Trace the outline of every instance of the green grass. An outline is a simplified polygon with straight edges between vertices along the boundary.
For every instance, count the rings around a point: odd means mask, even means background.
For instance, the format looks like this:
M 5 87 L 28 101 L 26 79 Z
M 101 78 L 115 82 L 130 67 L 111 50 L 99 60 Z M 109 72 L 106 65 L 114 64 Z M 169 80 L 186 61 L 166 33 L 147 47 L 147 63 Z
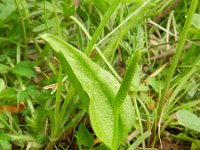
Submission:
M 66 1 L 46 0 L 42 1 L 36 0 L 27 1 L 21 0 L 0 1 L 0 149 L 61 149 L 78 149 L 82 150 L 93 149 L 104 150 L 109 149 L 116 150 L 156 148 L 162 149 L 164 144 L 179 149 L 199 149 L 199 137 L 200 115 L 199 111 L 200 99 L 200 54 L 199 50 L 200 32 L 200 3 L 196 0 L 185 0 L 181 1 L 171 0 L 164 2 L 160 0 L 138 0 L 132 1 L 110 0 L 72 0 Z

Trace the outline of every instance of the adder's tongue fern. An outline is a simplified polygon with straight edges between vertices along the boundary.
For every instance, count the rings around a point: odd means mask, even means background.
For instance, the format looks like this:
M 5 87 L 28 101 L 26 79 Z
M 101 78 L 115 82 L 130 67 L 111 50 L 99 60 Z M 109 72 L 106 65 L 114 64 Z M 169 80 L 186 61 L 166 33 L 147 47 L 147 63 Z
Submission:
M 141 52 L 140 50 L 136 50 L 136 51 L 133 57 L 131 58 L 130 63 L 126 72 L 124 78 L 118 91 L 114 101 L 113 102 L 113 108 L 119 108 L 122 104 L 124 101 L 131 86 L 132 82 L 132 81 L 137 70 L 138 65 L 140 58 Z
M 134 77 L 137 70 L 140 58 L 141 52 L 140 50 L 136 50 L 136 51 L 133 57 L 131 58 L 129 67 L 128 68 L 126 72 L 123 80 L 115 98 L 112 105 L 113 109 L 114 117 L 114 128 L 113 139 L 112 146 L 113 144 L 113 149 L 117 149 L 119 144 L 117 144 L 118 138 L 118 125 L 119 109 L 122 104 L 125 100 L 127 96 L 128 92 L 130 88 Z

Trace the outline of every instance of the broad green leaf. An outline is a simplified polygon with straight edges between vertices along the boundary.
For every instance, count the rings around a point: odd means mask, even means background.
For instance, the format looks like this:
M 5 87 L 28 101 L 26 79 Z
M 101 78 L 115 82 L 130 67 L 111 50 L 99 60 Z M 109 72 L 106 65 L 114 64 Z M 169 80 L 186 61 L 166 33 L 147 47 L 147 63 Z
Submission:
M 0 64 L 0 73 L 8 73 L 11 68 L 11 67 L 8 66 L 3 64 Z
M 4 2 L 0 2 L 0 20 L 5 20 L 11 13 L 15 11 L 16 7 L 15 6 L 15 1 L 11 0 L 7 0 Z
M 25 77 L 30 78 L 35 76 L 35 74 L 33 66 L 30 62 L 27 61 L 23 61 L 19 63 L 12 69 L 12 72 L 20 76 L 24 76 Z
M 180 110 L 176 112 L 176 116 L 179 124 L 183 125 L 183 126 L 196 131 L 199 132 L 200 132 L 200 118 L 198 117 L 194 114 L 186 110 Z
M 77 136 L 77 141 L 80 146 L 82 145 L 90 147 L 93 145 L 94 140 L 91 134 L 87 128 L 84 124 L 80 124 L 82 125 L 79 125 Z
M 115 97 L 120 86 L 120 84 L 117 80 L 112 74 L 98 66 L 98 65 L 91 60 L 84 54 L 80 51 L 62 40 L 52 35 L 47 34 L 41 36 L 53 49 L 57 57 L 60 61 L 71 83 L 72 83 L 86 107 L 90 117 L 92 127 L 94 131 L 98 138 L 104 142 L 108 147 L 112 148 L 112 144 L 114 128 L 114 123 L 112 103 Z M 133 108 L 132 103 L 128 95 L 125 101 L 120 108 L 119 115 L 119 134 L 118 143 L 121 143 L 122 141 L 127 135 L 133 124 L 134 120 L 134 112 Z

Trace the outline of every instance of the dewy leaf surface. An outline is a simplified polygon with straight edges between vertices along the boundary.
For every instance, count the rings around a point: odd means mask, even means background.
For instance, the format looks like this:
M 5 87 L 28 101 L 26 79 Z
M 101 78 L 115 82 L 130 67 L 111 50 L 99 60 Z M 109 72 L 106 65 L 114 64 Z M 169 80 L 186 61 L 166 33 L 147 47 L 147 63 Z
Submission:
M 179 124 L 183 125 L 183 126 L 196 131 L 199 132 L 200 132 L 200 118 L 194 114 L 190 112 L 187 110 L 179 110 L 176 112 L 176 116 Z
M 98 138 L 104 142 L 108 147 L 112 148 L 112 143 L 114 127 L 113 111 L 112 106 L 112 102 L 114 99 L 120 86 L 120 84 L 111 73 L 103 69 L 91 60 L 83 53 L 64 41 L 54 36 L 47 34 L 41 36 L 53 49 L 57 57 L 60 61 L 71 83 L 72 83 L 83 102 L 86 106 L 88 111 L 93 129 Z M 119 116 L 119 141 L 117 142 L 121 142 L 127 135 L 134 122 L 134 112 L 133 108 L 132 103 L 129 97 L 127 95 L 126 101 L 122 105 L 120 109 Z

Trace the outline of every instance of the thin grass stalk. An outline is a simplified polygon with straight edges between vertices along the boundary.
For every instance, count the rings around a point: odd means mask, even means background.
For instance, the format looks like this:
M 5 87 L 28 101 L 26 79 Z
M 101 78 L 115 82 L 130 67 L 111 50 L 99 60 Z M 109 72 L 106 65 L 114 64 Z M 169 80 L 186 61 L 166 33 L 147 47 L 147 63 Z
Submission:
M 140 141 L 144 141 L 142 140 L 148 138 L 151 134 L 151 132 L 150 131 L 146 131 L 143 135 L 136 140 L 128 149 L 129 150 L 134 150 L 138 148 L 138 147 L 142 142 Z M 143 148 L 143 150 L 144 150 L 144 149 Z
M 140 114 L 140 110 L 139 110 L 136 98 L 136 93 L 133 94 L 133 99 L 134 105 L 136 109 L 135 108 L 137 116 L 139 124 L 140 131 L 142 143 L 143 150 L 144 149 L 146 148 L 145 141 L 143 137 L 144 136 L 142 123 Z
M 175 54 L 172 59 L 172 63 L 169 69 L 169 71 L 166 78 L 160 101 L 158 102 L 157 115 L 161 117 L 162 112 L 165 104 L 165 100 L 170 86 L 171 81 L 178 63 L 180 56 L 184 46 L 185 41 L 189 31 L 191 24 L 192 18 L 195 12 L 198 2 L 198 0 L 192 0 L 189 10 L 189 12 L 187 18 L 180 36 L 179 41 Z M 154 135 L 157 135 L 158 119 L 158 117 L 155 121 L 154 128 Z M 156 141 L 155 139 L 156 137 L 154 139 L 153 145 L 154 145 Z
M 183 87 L 191 76 L 196 72 L 198 71 L 198 68 L 196 67 L 194 67 L 190 69 L 187 74 L 183 77 L 182 78 L 179 82 L 180 82 L 174 91 L 172 96 L 170 97 L 167 109 L 166 113 L 167 112 L 172 108 L 173 108 L 173 106 L 177 103 L 179 99 L 178 100 L 174 100 L 175 98 L 182 89 Z M 198 61 L 193 65 L 196 66 L 200 65 L 200 57 L 198 57 L 197 59 Z
M 75 91 L 74 86 L 73 88 L 71 85 L 69 89 L 66 97 L 61 108 L 59 116 L 62 121 L 64 116 L 64 115 L 67 109 L 67 105 L 68 106 L 70 101 L 74 95 L 75 93 Z
M 35 138 L 30 135 L 17 135 L 13 134 L 9 134 L 7 135 L 13 139 L 11 140 L 18 141 L 22 141 L 31 142 L 35 141 Z
M 54 12 L 55 20 L 56 24 L 56 28 L 58 36 L 61 37 L 61 31 L 58 17 L 57 12 L 57 10 L 54 0 L 52 0 L 52 4 Z
M 158 104 L 158 109 L 157 113 L 159 117 L 160 116 L 162 112 L 163 107 L 165 103 L 165 99 L 170 86 L 171 81 L 176 68 L 179 60 L 179 58 L 183 49 L 185 41 L 189 31 L 191 24 L 192 18 L 195 12 L 197 6 L 198 0 L 192 0 L 189 11 L 186 21 L 183 28 L 182 32 L 180 36 L 179 42 L 177 47 L 176 52 L 172 59 L 172 63 L 170 67 L 169 72 L 167 75 L 165 82 L 164 89 L 163 89 L 161 98 Z
M 182 108 L 187 107 L 193 107 L 200 104 L 200 99 L 195 99 L 197 100 L 194 100 L 190 102 L 182 104 L 172 110 L 174 112 Z M 198 84 L 199 86 L 200 84 L 200 83 Z
M 20 44 L 17 44 L 16 52 L 17 50 L 16 55 L 16 63 L 19 63 L 21 60 L 21 53 Z
M 141 106 L 145 112 L 147 117 L 146 129 L 147 131 L 151 131 L 151 125 L 150 114 L 146 106 L 141 99 L 139 95 L 135 95 L 137 96 L 137 99 Z M 151 144 L 150 143 L 150 138 L 148 138 L 147 141 L 147 145 Z
M 94 47 L 94 46 L 103 30 L 110 17 L 117 8 L 118 6 L 121 2 L 121 0 L 115 0 L 111 6 L 109 8 L 103 17 L 101 22 L 100 23 L 98 27 L 93 35 L 91 40 L 87 46 L 85 52 L 86 55 L 89 56 L 91 52 Z
M 83 109 L 79 111 L 68 124 L 64 127 L 63 128 L 64 130 L 62 131 L 66 131 L 67 130 L 77 122 L 85 115 L 86 111 L 87 110 Z
M 128 24 L 129 27 L 131 25 L 127 22 L 130 20 L 134 17 L 138 17 L 136 16 L 138 15 L 148 7 L 148 4 L 153 0 L 148 0 L 146 1 L 135 11 L 130 15 L 123 21 L 113 30 L 98 42 L 96 45 L 97 47 L 99 45 L 114 33 L 123 26 L 123 25 Z
M 167 110 L 165 111 L 167 114 L 171 114 L 180 109 L 185 107 L 189 107 L 187 106 L 191 107 L 196 105 L 200 103 L 199 102 L 197 99 L 194 103 L 194 101 L 184 104 L 180 105 L 179 106 L 174 108 L 174 106 L 192 87 L 192 86 L 191 84 L 188 88 L 187 86 L 187 90 L 184 91 L 180 96 L 175 99 L 172 104 L 168 106 L 167 104 Z M 188 79 L 188 78 L 195 72 L 191 71 L 189 71 L 189 74 L 185 75 L 188 77 L 186 80 L 184 76 L 183 78 L 184 79 L 180 81 L 180 83 L 177 88 L 179 89 L 179 92 L 182 88 L 182 87 Z M 163 132 L 170 122 L 169 119 L 168 119 L 161 128 L 161 135 Z M 172 118 L 171 120 L 175 118 L 171 117 Z M 176 96 L 178 94 L 177 92 Z M 192 73 L 190 72 L 194 72 L 193 73 Z M 200 64 L 200 61 L 199 62 Z M 183 84 L 182 83 L 183 81 Z M 199 84 L 200 86 L 200 83 Z
M 59 125 L 61 121 L 60 119 L 61 119 L 59 115 L 60 108 L 61 98 L 61 93 L 62 87 L 61 89 L 62 85 L 62 68 L 61 64 L 59 69 L 58 76 L 57 87 L 56 98 L 55 105 L 54 118 L 54 122 L 55 126 L 53 134 L 53 138 L 56 138 L 56 135 L 59 129 Z
M 48 16 L 47 18 L 46 4 L 46 0 L 45 0 L 44 5 L 44 10 L 43 8 L 45 22 L 45 25 L 47 33 L 49 33 L 49 29 L 47 21 L 48 19 L 47 20 Z
M 0 117 L 0 122 L 5 125 L 9 130 L 10 128 L 10 132 L 11 131 L 15 134 L 17 135 L 19 133 L 16 131 L 15 130 L 12 126 L 7 123 L 7 120 L 3 119 L 5 118 Z
M 15 0 L 16 6 L 18 10 L 20 18 L 20 19 L 22 26 L 23 33 L 24 39 L 24 46 L 25 44 L 24 51 L 23 55 L 24 53 L 23 57 L 24 56 L 25 59 L 27 56 L 27 45 L 28 47 L 27 43 L 28 39 L 27 41 L 27 34 L 26 29 L 25 22 L 23 18 L 23 16 L 20 9 L 18 0 Z
M 27 24 L 29 24 L 30 23 L 29 10 L 28 11 L 27 6 L 25 7 L 23 3 L 24 2 L 20 0 L 19 2 L 21 5 L 24 11 L 24 15 L 25 15 L 27 20 Z

